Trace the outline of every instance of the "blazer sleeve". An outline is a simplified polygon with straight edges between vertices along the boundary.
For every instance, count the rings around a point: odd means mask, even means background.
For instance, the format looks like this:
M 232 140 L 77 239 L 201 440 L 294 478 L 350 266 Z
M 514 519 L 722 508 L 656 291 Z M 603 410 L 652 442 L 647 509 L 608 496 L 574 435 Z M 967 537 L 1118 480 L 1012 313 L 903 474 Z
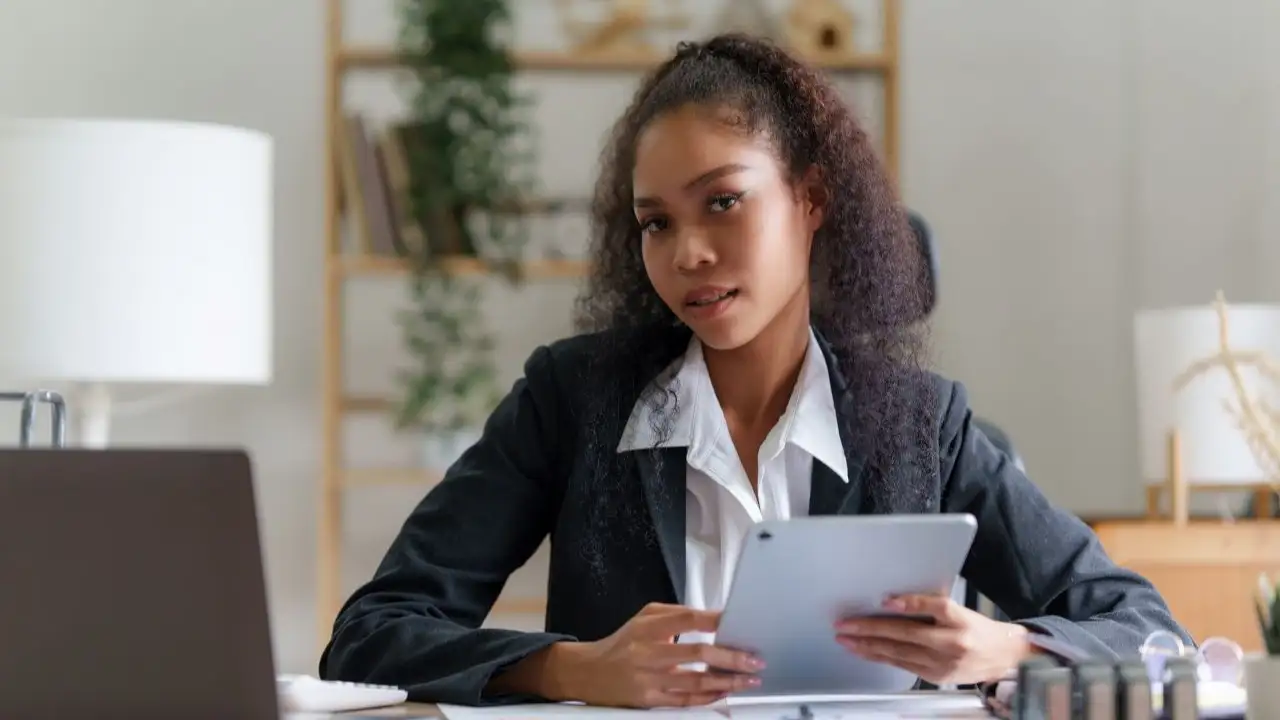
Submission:
M 1170 630 L 1190 646 L 1193 640 L 1174 620 L 1164 600 L 1146 578 L 1116 565 L 1107 555 L 1093 531 L 1074 515 L 1053 505 L 974 424 L 965 389 L 960 383 L 948 383 L 942 394 L 939 450 L 943 488 L 943 512 L 969 512 L 977 519 L 977 534 L 961 574 L 1014 621 L 1083 655 L 1104 658 L 1135 658 L 1146 637 L 1155 630 Z
M 568 636 L 480 627 L 511 573 L 525 563 L 549 533 L 559 502 L 558 450 L 564 430 L 557 416 L 558 391 L 549 350 L 542 346 L 525 364 L 524 373 L 485 423 L 481 438 L 450 467 L 443 478 L 410 513 L 372 578 L 349 597 L 336 618 L 333 634 L 319 661 L 321 678 L 406 687 L 411 701 L 478 705 L 528 701 L 536 698 L 492 695 L 483 691 L 491 678 L 513 663 Z

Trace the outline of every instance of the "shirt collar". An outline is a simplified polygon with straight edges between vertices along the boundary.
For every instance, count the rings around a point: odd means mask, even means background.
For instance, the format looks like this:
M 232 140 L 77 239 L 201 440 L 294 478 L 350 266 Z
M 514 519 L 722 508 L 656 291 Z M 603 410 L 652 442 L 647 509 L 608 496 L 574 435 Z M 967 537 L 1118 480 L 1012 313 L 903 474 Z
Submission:
M 617 450 L 623 452 L 655 447 L 698 447 L 702 440 L 698 429 L 708 424 L 695 421 L 704 413 L 721 413 L 708 376 L 701 344 L 694 335 L 686 352 L 654 380 L 634 405 Z M 843 443 L 838 432 L 838 421 L 826 358 L 811 329 L 804 362 L 791 397 L 779 423 L 782 432 L 781 443 L 795 445 L 832 470 L 845 482 L 849 481 Z M 662 440 L 653 427 L 654 413 L 657 407 L 674 407 L 675 412 L 670 430 Z

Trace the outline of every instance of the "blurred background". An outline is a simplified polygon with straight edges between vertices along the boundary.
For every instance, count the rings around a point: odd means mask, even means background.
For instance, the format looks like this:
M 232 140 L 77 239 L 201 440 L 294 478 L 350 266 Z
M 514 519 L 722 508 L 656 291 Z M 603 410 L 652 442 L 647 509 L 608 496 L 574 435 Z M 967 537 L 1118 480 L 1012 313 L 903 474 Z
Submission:
M 940 269 L 933 342 L 939 370 L 967 384 L 978 413 L 1010 435 L 1033 480 L 1052 500 L 1083 516 L 1139 515 L 1145 508 L 1134 349 L 1134 313 L 1149 308 L 1207 305 L 1221 288 L 1232 303 L 1280 303 L 1280 4 L 1270 0 L 889 0 L 698 0 L 638 2 L 515 0 L 492 3 L 511 12 L 512 88 L 528 100 L 517 140 L 533 150 L 527 206 L 513 215 L 525 276 L 512 283 L 490 259 L 510 256 L 479 222 L 476 257 L 436 262 L 457 207 L 412 195 L 431 179 L 431 128 L 440 129 L 439 89 L 419 69 L 448 56 L 403 57 L 427 28 L 421 12 L 450 13 L 446 3 L 346 0 L 335 17 L 324 0 L 6 0 L 0 7 L 0 116 L 193 120 L 259 130 L 274 139 L 270 384 L 226 389 L 114 420 L 111 442 L 122 445 L 242 445 L 254 458 L 278 662 L 282 672 L 312 672 L 332 602 L 369 576 L 392 535 L 498 391 L 508 388 L 534 347 L 569 334 L 586 238 L 582 203 L 592 190 L 600 146 L 646 68 L 682 38 L 699 38 L 733 25 L 807 46 L 863 118 L 899 179 L 903 198 L 933 229 Z M 495 623 L 538 625 L 543 570 L 539 556 L 512 582 Z M 443 351 L 440 332 L 452 322 L 470 328 Z M 415 271 L 424 236 L 435 254 Z M 17 426 L 5 410 L 0 426 L 7 440 Z M 463 360 L 442 358 L 458 346 L 467 351 Z

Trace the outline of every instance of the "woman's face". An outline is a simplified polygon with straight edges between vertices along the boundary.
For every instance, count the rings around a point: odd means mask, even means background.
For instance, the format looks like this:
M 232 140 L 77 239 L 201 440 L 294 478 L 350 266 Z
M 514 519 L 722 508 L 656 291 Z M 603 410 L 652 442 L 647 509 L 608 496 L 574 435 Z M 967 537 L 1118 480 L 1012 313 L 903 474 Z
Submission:
M 765 139 L 744 134 L 703 108 L 685 107 L 656 118 L 638 138 L 634 176 L 634 210 L 642 232 L 643 260 L 651 283 L 662 300 L 709 347 L 724 350 L 740 347 L 758 336 L 786 308 L 802 303 L 807 318 L 809 256 L 813 234 L 821 223 L 821 213 L 808 188 L 793 186 Z

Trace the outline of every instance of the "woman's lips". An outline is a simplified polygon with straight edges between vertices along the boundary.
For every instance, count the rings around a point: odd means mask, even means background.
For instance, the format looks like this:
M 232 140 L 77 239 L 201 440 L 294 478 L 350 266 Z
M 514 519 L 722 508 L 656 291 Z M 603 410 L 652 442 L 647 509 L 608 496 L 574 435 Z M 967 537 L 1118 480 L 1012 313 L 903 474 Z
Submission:
M 685 312 L 693 317 L 704 320 L 719 316 L 729 308 L 738 294 L 738 289 L 721 286 L 702 286 L 685 295 Z

